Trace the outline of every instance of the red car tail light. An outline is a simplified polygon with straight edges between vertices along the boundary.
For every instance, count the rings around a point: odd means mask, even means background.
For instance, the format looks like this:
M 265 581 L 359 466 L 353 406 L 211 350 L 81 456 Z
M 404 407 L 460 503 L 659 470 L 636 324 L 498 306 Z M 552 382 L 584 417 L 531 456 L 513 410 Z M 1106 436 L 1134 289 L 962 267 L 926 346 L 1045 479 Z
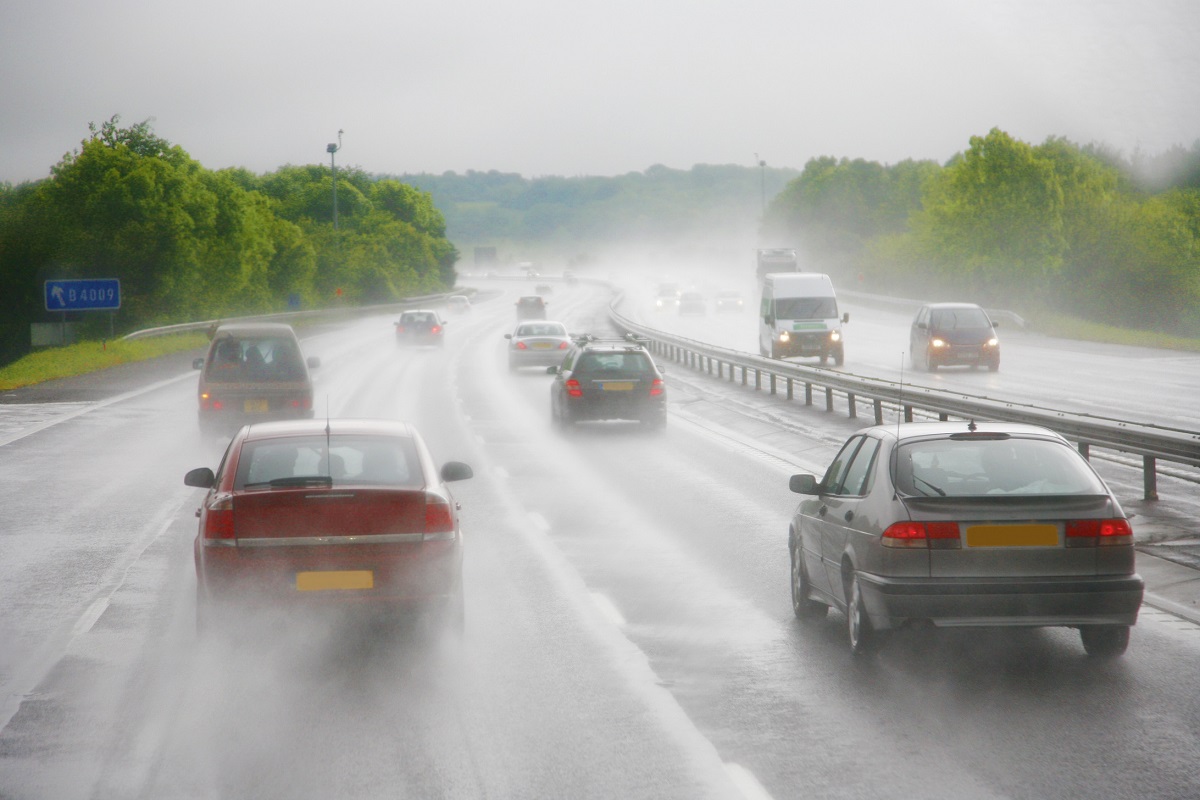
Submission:
M 1133 541 L 1132 530 L 1128 520 L 1121 518 L 1106 519 L 1071 520 L 1065 523 L 1066 545 L 1071 547 L 1132 545 Z
M 234 526 L 233 495 L 222 493 L 214 496 L 207 507 L 205 517 L 203 536 L 204 540 L 221 540 L 230 543 L 235 539 Z
M 455 535 L 453 513 L 448 499 L 436 493 L 427 492 L 425 498 L 425 526 L 423 534 L 423 541 L 452 540 Z
M 664 381 L 660 378 L 654 378 L 649 391 L 650 396 L 658 396 L 663 394 L 665 390 Z
M 435 325 L 430 328 L 430 333 L 435 335 L 441 333 L 443 327 Z
M 565 386 L 568 396 L 573 397 L 582 397 L 583 393 L 581 385 L 578 380 L 572 378 L 565 382 Z
M 955 549 L 961 548 L 961 540 L 958 522 L 932 522 L 928 523 L 905 521 L 891 524 L 882 534 L 882 545 L 886 547 L 901 548 Z

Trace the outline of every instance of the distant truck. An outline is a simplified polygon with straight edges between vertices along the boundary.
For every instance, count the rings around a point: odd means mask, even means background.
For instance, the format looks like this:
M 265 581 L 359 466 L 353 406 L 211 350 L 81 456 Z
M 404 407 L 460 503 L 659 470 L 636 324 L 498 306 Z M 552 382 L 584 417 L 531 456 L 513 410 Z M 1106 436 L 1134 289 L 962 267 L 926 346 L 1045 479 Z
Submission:
M 785 248 L 775 248 L 773 249 L 756 249 L 756 276 L 760 280 L 766 275 L 770 273 L 800 272 L 797 249 Z

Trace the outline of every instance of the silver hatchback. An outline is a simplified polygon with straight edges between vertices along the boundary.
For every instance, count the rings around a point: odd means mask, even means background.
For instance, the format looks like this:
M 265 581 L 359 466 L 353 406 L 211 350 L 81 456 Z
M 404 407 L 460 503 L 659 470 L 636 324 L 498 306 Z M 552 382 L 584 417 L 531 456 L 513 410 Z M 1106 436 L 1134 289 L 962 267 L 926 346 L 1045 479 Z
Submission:
M 569 351 L 572 344 L 572 340 L 564 324 L 559 321 L 526 321 L 517 325 L 512 333 L 505 334 L 505 339 L 509 340 L 508 353 L 508 368 L 513 371 L 528 366 L 548 367 L 560 365 Z
M 1019 424 L 947 422 L 874 426 L 857 432 L 844 445 L 823 477 L 792 475 L 790 490 L 807 496 L 795 510 L 789 531 L 792 607 L 801 620 L 824 617 L 830 606 L 846 613 L 850 647 L 855 654 L 872 650 L 883 632 L 914 625 L 945 627 L 988 626 L 1077 627 L 1089 656 L 1116 656 L 1124 652 L 1141 604 L 1144 584 L 1134 570 L 1133 531 L 1117 500 L 1091 466 L 1063 437 L 1045 428 Z

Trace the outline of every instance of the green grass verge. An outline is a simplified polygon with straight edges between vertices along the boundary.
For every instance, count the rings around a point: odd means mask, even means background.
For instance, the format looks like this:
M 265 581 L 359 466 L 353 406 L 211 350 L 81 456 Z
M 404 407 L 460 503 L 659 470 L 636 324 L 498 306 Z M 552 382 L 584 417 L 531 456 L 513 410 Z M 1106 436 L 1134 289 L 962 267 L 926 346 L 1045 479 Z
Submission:
M 204 333 L 199 332 L 125 341 L 85 342 L 32 353 L 0 369 L 0 390 L 10 390 L 55 379 L 85 374 L 126 363 L 146 360 L 173 353 L 207 346 L 208 340 Z
M 1050 314 L 1035 314 L 1029 320 L 1031 329 L 1050 336 L 1103 343 L 1196 352 L 1200 352 L 1200 339 L 1171 335 L 1157 332 L 1127 329 L 1087 320 Z

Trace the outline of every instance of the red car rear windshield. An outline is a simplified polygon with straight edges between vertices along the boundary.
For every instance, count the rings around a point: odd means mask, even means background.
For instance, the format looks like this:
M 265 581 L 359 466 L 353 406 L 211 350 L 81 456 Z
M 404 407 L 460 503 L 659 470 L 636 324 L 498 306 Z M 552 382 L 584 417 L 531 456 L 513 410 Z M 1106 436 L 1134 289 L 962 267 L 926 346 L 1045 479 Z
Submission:
M 344 485 L 385 486 L 399 488 L 424 488 L 424 481 L 416 448 L 412 439 L 392 436 L 333 436 L 328 440 L 323 436 L 294 437 L 248 442 L 243 446 L 234 485 L 235 490 L 270 489 L 273 481 L 284 482 L 294 478 L 326 476 L 332 478 L 333 486 Z

